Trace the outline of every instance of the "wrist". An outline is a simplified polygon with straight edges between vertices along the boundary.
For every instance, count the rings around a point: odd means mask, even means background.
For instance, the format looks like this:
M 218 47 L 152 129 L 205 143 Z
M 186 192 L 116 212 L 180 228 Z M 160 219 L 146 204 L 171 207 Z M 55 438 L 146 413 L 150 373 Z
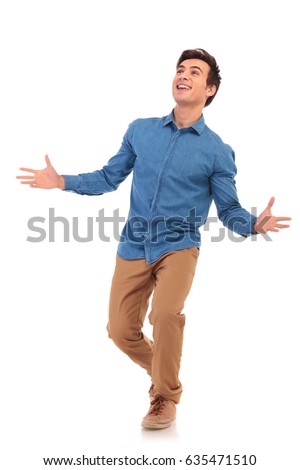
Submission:
M 57 188 L 63 190 L 65 189 L 65 184 L 64 177 L 61 175 L 59 175 L 58 179 Z
M 257 221 L 253 224 L 253 229 L 255 233 L 256 234 L 260 234 L 260 233 Z

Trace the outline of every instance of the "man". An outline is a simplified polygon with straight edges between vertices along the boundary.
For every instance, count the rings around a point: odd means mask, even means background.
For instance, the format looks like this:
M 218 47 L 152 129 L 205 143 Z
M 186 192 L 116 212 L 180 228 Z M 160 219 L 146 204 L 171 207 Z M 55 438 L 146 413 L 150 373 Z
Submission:
M 130 208 L 128 218 L 121 235 L 111 289 L 108 328 L 109 335 L 116 345 L 149 374 L 152 382 L 149 392 L 151 401 L 150 408 L 142 422 L 142 427 L 157 429 L 168 427 L 175 420 L 176 410 L 182 391 L 179 375 L 185 317 L 182 311 L 192 284 L 199 254 L 200 240 L 199 227 L 205 223 L 212 200 L 216 203 L 218 216 L 225 226 L 243 236 L 270 231 L 277 232 L 288 225 L 280 223 L 291 218 L 272 216 L 271 209 L 274 203 L 274 197 L 258 218 L 252 215 L 240 205 L 236 191 L 235 182 L 236 169 L 233 150 L 205 125 L 202 109 L 211 103 L 217 93 L 221 79 L 218 66 L 214 58 L 203 49 L 184 50 L 178 61 L 172 89 L 176 106 L 170 114 L 162 118 L 138 119 L 129 125 L 119 152 L 100 170 L 75 176 L 59 175 L 54 169 L 46 155 L 47 166 L 44 170 L 20 169 L 34 174 L 30 176 L 19 176 L 22 182 L 34 188 L 56 188 L 81 194 L 98 195 L 117 189 L 120 183 L 133 171 Z M 152 292 L 153 296 L 149 319 L 153 327 L 153 342 L 141 332 Z

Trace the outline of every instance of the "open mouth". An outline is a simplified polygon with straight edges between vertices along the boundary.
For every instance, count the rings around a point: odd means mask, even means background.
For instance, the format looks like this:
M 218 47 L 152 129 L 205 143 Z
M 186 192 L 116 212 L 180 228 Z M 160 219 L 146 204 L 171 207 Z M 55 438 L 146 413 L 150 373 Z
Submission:
M 177 87 L 178 90 L 189 90 L 192 88 L 187 85 L 182 84 L 178 84 Z

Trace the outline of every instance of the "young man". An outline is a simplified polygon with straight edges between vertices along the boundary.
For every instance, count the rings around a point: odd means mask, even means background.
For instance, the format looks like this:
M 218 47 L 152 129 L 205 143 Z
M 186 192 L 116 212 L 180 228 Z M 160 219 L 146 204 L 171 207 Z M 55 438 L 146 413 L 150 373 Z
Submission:
M 271 214 L 274 197 L 258 218 L 252 215 L 240 205 L 236 191 L 235 182 L 236 169 L 233 150 L 205 125 L 202 109 L 211 103 L 218 90 L 221 79 L 215 59 L 203 49 L 185 50 L 179 58 L 173 84 L 173 95 L 176 105 L 170 114 L 162 118 L 138 119 L 130 124 L 117 154 L 100 170 L 75 176 L 57 174 L 46 155 L 47 166 L 44 170 L 20 169 L 34 174 L 30 176 L 17 176 L 32 188 L 56 188 L 81 194 L 98 195 L 117 189 L 120 183 L 133 171 L 130 207 L 128 218 L 121 235 L 111 289 L 108 328 L 109 335 L 116 345 L 149 374 L 152 382 L 149 392 L 151 400 L 150 408 L 142 422 L 143 427 L 156 429 L 168 427 L 175 420 L 176 410 L 182 391 L 179 375 L 185 317 L 182 311 L 192 284 L 199 254 L 200 240 L 199 227 L 205 223 L 212 200 L 216 203 L 218 216 L 226 227 L 246 237 L 255 233 L 276 232 L 288 226 L 279 222 L 291 219 L 287 217 L 276 217 Z M 154 292 L 149 319 L 153 327 L 153 341 L 149 340 L 142 332 L 150 295 Z

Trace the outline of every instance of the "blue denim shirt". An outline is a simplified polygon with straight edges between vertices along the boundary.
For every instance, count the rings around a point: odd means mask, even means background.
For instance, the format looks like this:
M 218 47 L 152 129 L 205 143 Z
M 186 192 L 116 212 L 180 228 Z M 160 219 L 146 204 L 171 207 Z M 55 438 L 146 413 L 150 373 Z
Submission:
M 79 194 L 97 195 L 116 190 L 121 182 L 133 171 L 129 214 L 123 229 L 118 247 L 118 256 L 127 259 L 135 259 L 146 258 L 146 263 L 151 263 L 167 252 L 201 245 L 201 238 L 199 229 L 205 222 L 213 199 L 214 200 L 219 218 L 226 227 L 235 232 L 246 237 L 255 232 L 253 226 L 257 218 L 241 207 L 238 199 L 235 183 L 236 168 L 233 149 L 228 145 L 223 143 L 219 136 L 206 126 L 203 115 L 195 124 L 187 128 L 177 128 L 172 112 L 167 116 L 160 118 L 137 119 L 129 125 L 120 149 L 101 170 L 77 175 L 65 175 L 65 191 L 73 191 Z

